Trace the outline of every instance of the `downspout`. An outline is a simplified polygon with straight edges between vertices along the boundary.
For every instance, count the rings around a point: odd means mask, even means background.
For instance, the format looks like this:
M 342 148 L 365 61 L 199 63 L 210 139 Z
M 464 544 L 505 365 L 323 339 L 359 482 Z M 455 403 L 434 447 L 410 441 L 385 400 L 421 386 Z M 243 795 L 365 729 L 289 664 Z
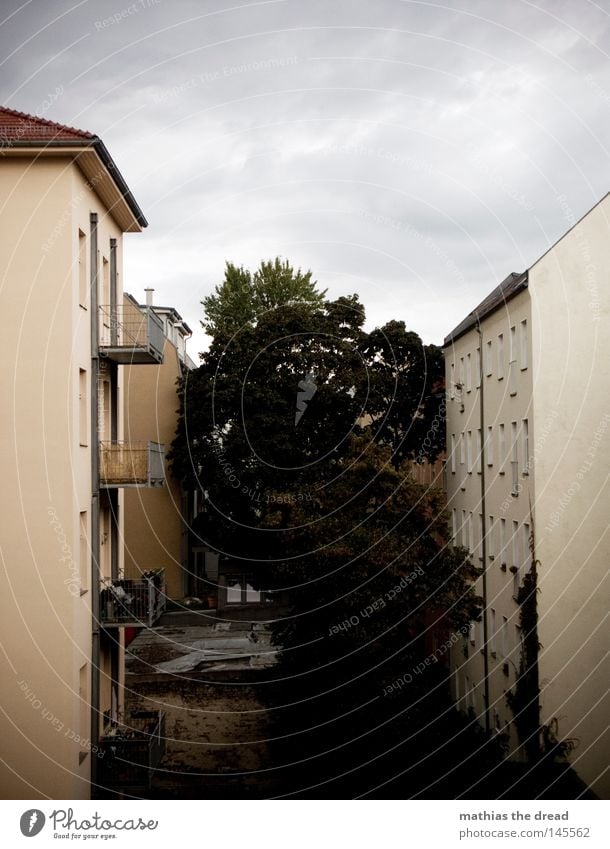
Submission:
M 485 437 L 484 392 L 483 341 L 483 336 L 478 315 L 474 313 L 476 321 L 476 330 L 479 337 L 479 393 L 481 445 L 480 452 L 481 478 L 481 512 L 482 516 L 481 529 L 481 551 L 483 564 L 482 569 L 483 615 L 483 646 L 484 678 L 485 730 L 488 734 L 491 732 L 490 715 L 489 674 L 489 649 L 488 616 L 487 569 L 486 520 L 486 491 L 485 468 Z
M 108 491 L 110 503 L 110 514 L 111 577 L 114 582 L 119 579 L 119 528 L 118 524 L 119 494 L 117 489 L 112 489 Z M 116 347 L 118 343 L 118 332 L 119 312 L 117 302 L 117 271 L 116 254 L 117 242 L 116 238 L 110 238 L 110 301 L 111 345 Z M 117 713 L 120 705 L 119 656 L 121 648 L 121 633 L 119 632 L 113 641 L 110 654 L 110 675 L 112 692 L 111 705 L 111 718 L 116 721 L 118 717 L 114 712 L 115 704 Z M 110 438 L 114 444 L 118 439 L 118 367 L 116 363 L 109 361 L 110 387 Z
M 91 514 L 91 593 L 92 629 L 91 688 L 91 734 L 92 752 L 97 750 L 99 739 L 100 661 L 100 502 L 99 479 L 99 399 L 99 341 L 98 318 L 98 217 L 96 213 L 90 213 L 90 268 L 91 384 L 91 487 L 92 491 Z M 91 782 L 94 787 L 97 783 L 97 758 L 91 756 Z
M 117 301 L 117 267 L 116 258 L 117 242 L 116 238 L 110 238 L 110 302 L 111 324 L 111 345 L 115 347 L 118 343 L 118 316 L 119 312 Z M 119 541 L 118 526 L 118 490 L 111 490 L 111 578 L 116 581 L 119 577 L 119 568 L 118 545 Z M 118 367 L 114 362 L 110 363 L 110 423 L 111 429 L 110 438 L 113 443 L 118 440 Z

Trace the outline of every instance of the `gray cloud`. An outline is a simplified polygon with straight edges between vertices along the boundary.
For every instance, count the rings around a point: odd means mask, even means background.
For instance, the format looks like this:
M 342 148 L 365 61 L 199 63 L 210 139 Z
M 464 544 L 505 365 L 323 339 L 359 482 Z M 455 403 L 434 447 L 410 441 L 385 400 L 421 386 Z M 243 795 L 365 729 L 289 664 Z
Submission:
M 221 279 L 225 259 L 251 266 L 278 253 L 309 269 L 332 295 L 360 292 L 372 325 L 400 316 L 427 341 L 438 341 L 509 271 L 525 268 L 568 228 L 564 203 L 579 217 L 607 192 L 610 102 L 610 65 L 601 46 L 608 43 L 608 15 L 597 5 L 579 0 L 505 3 L 477 0 L 437 4 L 395 0 L 241 3 L 229 8 L 218 2 L 90 0 L 79 4 L 34 0 L 24 5 L 8 2 L 0 28 L 0 101 L 10 106 L 95 131 L 103 137 L 151 222 L 147 232 L 127 239 L 125 287 L 140 297 L 145 284 L 156 287 L 158 301 L 175 305 L 194 328 L 199 326 L 201 298 Z M 200 350 L 204 337 L 198 332 L 191 350 Z

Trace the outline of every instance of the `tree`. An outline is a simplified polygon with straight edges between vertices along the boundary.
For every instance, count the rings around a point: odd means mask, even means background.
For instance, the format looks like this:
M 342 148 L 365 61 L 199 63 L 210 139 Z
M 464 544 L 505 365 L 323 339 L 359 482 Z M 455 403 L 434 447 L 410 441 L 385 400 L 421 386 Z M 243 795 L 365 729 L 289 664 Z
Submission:
M 406 458 L 421 462 L 434 459 L 445 449 L 444 402 L 444 366 L 442 352 L 436 345 L 424 345 L 416 333 L 407 331 L 404 322 L 394 320 L 368 334 L 362 340 L 361 349 L 370 377 L 370 395 L 367 402 L 368 426 L 378 443 L 388 445 L 392 451 L 392 461 L 397 468 Z
M 254 273 L 227 261 L 224 282 L 215 288 L 215 294 L 205 297 L 202 302 L 206 319 L 202 323 L 207 334 L 217 341 L 230 339 L 233 335 L 259 319 L 263 314 L 290 303 L 309 304 L 314 308 L 323 306 L 326 290 L 318 292 L 316 281 L 312 281 L 312 272 L 295 271 L 286 259 L 283 263 L 278 256 L 272 261 L 263 261 Z
M 204 491 L 206 507 L 198 521 L 198 532 L 211 547 L 252 559 L 267 556 L 258 530 L 264 522 L 271 492 L 289 488 L 303 491 L 333 480 L 334 466 L 348 450 L 351 434 L 365 433 L 372 441 L 391 446 L 393 464 L 398 468 L 405 457 L 421 456 L 421 436 L 430 426 L 432 389 L 438 384 L 442 363 L 434 348 L 426 348 L 416 334 L 407 332 L 403 322 L 393 322 L 369 334 L 364 331 L 365 312 L 356 294 L 327 302 L 308 271 L 304 273 L 279 259 L 262 264 L 254 274 L 228 262 L 224 281 L 205 302 L 204 328 L 213 334 L 209 350 L 202 355 L 201 367 L 187 375 L 179 387 L 181 406 L 178 430 L 170 456 L 174 473 L 188 487 Z M 439 449 L 440 434 L 428 454 Z

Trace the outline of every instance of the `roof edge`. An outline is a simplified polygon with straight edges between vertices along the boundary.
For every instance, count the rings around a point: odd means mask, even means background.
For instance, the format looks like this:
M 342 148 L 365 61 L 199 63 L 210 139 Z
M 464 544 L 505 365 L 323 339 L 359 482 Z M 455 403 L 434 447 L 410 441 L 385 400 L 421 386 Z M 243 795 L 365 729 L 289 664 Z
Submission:
M 527 269 L 520 273 L 513 272 L 509 275 L 454 328 L 444 339 L 442 348 L 446 348 L 464 335 L 483 320 L 505 305 L 528 287 L 529 279 Z

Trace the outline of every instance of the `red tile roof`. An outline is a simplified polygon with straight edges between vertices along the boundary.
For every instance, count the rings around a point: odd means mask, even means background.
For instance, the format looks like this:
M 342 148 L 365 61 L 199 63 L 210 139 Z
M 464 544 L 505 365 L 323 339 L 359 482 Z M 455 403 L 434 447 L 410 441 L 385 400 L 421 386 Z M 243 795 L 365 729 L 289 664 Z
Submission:
M 0 107 L 0 143 L 9 145 L 13 142 L 32 142 L 43 143 L 53 141 L 81 143 L 95 140 L 96 136 L 88 131 L 80 130 L 38 117 L 4 107 Z

